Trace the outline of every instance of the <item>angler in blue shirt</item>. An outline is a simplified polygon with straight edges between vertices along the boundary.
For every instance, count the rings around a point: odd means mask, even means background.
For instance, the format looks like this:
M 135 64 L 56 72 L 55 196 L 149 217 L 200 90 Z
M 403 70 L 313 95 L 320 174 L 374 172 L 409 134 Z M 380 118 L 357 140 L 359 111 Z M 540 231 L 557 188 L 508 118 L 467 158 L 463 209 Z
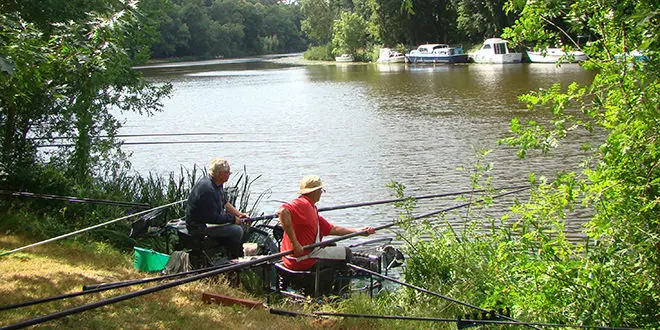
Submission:
M 223 159 L 217 158 L 211 161 L 208 170 L 208 175 L 200 179 L 193 187 L 186 204 L 186 225 L 190 234 L 196 236 L 207 236 L 219 239 L 227 248 L 229 256 L 232 259 L 243 256 L 242 242 L 243 230 L 241 226 L 242 218 L 248 218 L 247 214 L 241 212 L 227 201 L 223 186 L 231 174 L 229 163 Z

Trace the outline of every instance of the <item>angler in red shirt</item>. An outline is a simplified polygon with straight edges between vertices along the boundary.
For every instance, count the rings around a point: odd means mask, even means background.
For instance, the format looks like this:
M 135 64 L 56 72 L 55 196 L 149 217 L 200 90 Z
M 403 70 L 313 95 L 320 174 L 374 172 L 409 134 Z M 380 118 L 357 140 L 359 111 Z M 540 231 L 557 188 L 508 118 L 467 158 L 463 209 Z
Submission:
M 303 250 L 303 246 L 309 245 L 321 241 L 323 237 L 331 235 L 340 236 L 363 231 L 367 231 L 366 235 L 375 233 L 374 227 L 348 228 L 332 224 L 319 214 L 315 204 L 319 201 L 324 190 L 324 186 L 319 176 L 312 175 L 303 177 L 300 183 L 299 197 L 281 206 L 277 211 L 280 222 L 285 233 L 281 246 L 281 251 L 294 250 L 293 254 L 282 258 L 285 267 L 294 270 L 310 270 L 316 263 L 320 268 L 344 266 L 346 262 L 350 260 L 350 248 L 333 246 L 308 250 Z M 318 263 L 318 259 L 323 261 Z

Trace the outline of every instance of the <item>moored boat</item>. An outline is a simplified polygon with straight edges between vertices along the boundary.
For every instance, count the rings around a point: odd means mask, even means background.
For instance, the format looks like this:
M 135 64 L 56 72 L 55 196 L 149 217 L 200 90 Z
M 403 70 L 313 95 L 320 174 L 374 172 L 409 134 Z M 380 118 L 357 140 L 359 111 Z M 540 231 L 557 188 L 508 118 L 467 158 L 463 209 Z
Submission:
M 551 47 L 545 49 L 545 51 L 526 51 L 531 63 L 556 63 L 560 61 L 560 59 L 562 63 L 569 63 L 582 62 L 588 59 L 587 55 L 581 51 L 571 51 L 567 53 L 560 48 L 549 48 Z
M 446 63 L 450 64 L 457 63 L 467 63 L 468 57 L 463 51 L 462 47 L 452 47 L 446 44 L 424 44 L 404 56 L 407 63 Z
M 634 50 L 625 54 L 618 54 L 614 55 L 615 59 L 619 62 L 625 61 L 630 58 L 635 62 L 645 62 L 649 61 L 649 57 L 645 55 L 641 52 L 638 50 Z
M 349 54 L 342 54 L 341 56 L 335 57 L 335 61 L 338 62 L 353 62 L 354 60 L 353 56 Z
M 492 63 L 496 64 L 515 63 L 520 63 L 522 60 L 522 53 L 512 52 L 508 46 L 509 41 L 501 38 L 490 38 L 485 40 L 481 48 L 475 54 L 470 54 L 470 58 L 476 63 Z
M 380 51 L 379 58 L 377 59 L 377 63 L 403 63 L 405 60 L 405 56 L 399 52 L 391 49 L 389 48 L 381 48 Z

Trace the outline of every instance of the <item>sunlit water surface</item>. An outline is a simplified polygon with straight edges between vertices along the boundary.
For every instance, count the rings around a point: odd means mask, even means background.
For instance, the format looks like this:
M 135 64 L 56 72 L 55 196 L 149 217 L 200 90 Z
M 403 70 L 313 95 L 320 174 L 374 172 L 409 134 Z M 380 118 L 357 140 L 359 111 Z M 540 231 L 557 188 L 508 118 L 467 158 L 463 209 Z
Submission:
M 581 158 L 578 146 L 591 137 L 579 132 L 573 134 L 566 145 L 547 155 L 532 154 L 528 159 L 519 160 L 514 149 L 498 145 L 497 140 L 507 136 L 512 117 L 549 121 L 550 112 L 527 112 L 524 104 L 517 101 L 518 94 L 560 83 L 565 86 L 574 81 L 584 84 L 592 80 L 592 74 L 575 65 L 564 65 L 558 68 L 551 64 L 491 65 L 427 65 L 423 66 L 360 64 L 297 65 L 277 63 L 260 59 L 246 59 L 173 64 L 140 68 L 150 80 L 173 83 L 174 93 L 164 103 L 164 111 L 148 118 L 128 114 L 121 134 L 183 133 L 205 132 L 222 133 L 214 136 L 193 136 L 126 138 L 126 142 L 155 141 L 219 141 L 214 143 L 134 145 L 124 147 L 131 152 L 134 171 L 145 174 L 150 171 L 160 175 L 177 172 L 181 166 L 190 169 L 196 164 L 203 167 L 215 156 L 229 159 L 235 178 L 245 167 L 250 178 L 262 176 L 251 185 L 253 194 L 270 191 L 260 209 L 267 214 L 272 214 L 280 204 L 295 197 L 299 179 L 306 174 L 320 174 L 327 188 L 319 207 L 393 198 L 392 191 L 385 186 L 393 181 L 405 184 L 408 196 L 470 190 L 469 174 L 459 168 L 471 169 L 475 159 L 475 149 L 493 149 L 486 159 L 493 164 L 494 186 L 507 186 L 525 184 L 529 172 L 551 176 L 560 169 L 575 169 Z M 390 204 L 325 212 L 326 217 L 335 223 L 348 226 L 381 225 L 397 220 L 399 211 Z M 413 213 L 417 215 L 459 204 L 451 197 L 420 202 Z M 580 237 L 583 217 L 578 214 L 570 219 L 567 229 L 571 237 Z M 514 200 L 508 197 L 497 201 L 490 214 L 500 215 Z M 449 220 L 458 226 L 459 219 L 454 215 Z M 390 231 L 379 235 L 393 235 Z

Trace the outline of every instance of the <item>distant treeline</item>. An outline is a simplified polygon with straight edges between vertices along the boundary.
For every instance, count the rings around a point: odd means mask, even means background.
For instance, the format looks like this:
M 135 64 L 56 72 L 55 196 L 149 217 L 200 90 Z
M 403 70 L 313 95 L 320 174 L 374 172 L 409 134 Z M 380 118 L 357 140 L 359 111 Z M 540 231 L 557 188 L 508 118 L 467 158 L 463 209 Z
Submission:
M 154 28 L 151 58 L 185 57 L 232 57 L 274 53 L 300 52 L 311 46 L 327 46 L 332 53 L 359 53 L 372 47 L 387 46 L 411 47 L 423 43 L 478 43 L 489 37 L 499 37 L 504 29 L 514 23 L 517 17 L 515 7 L 523 7 L 525 2 L 512 2 L 506 8 L 504 0 L 289 0 L 284 1 L 272 0 L 141 0 L 138 5 L 144 16 L 145 26 Z M 557 29 L 562 28 L 565 24 L 561 19 L 554 23 Z M 576 35 L 582 31 L 570 31 Z
M 140 7 L 146 12 L 152 12 L 151 17 L 158 26 L 158 35 L 151 49 L 153 58 L 181 57 L 215 57 L 219 56 L 230 57 L 274 53 L 284 53 L 300 51 L 306 49 L 306 41 L 301 34 L 300 23 L 302 15 L 299 5 L 270 0 L 142 0 Z

